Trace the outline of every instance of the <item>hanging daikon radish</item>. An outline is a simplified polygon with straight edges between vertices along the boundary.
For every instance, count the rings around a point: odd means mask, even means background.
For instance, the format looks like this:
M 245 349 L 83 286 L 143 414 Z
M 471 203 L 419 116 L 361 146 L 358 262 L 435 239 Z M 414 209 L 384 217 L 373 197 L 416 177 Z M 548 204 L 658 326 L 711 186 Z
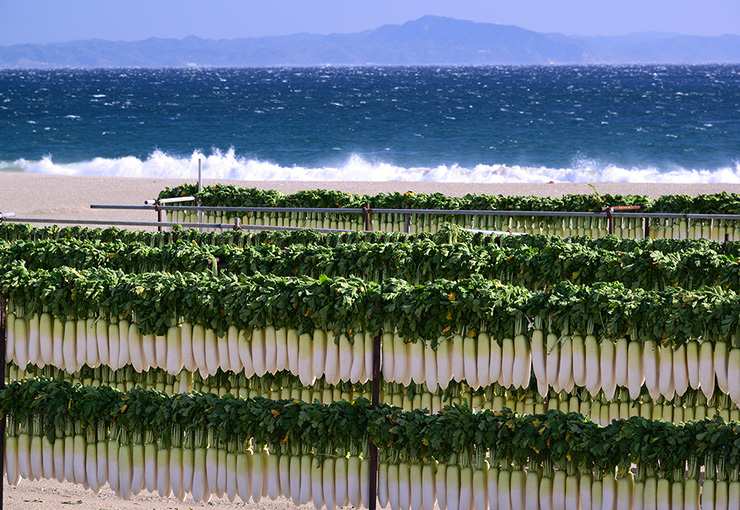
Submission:
M 313 370 L 313 363 L 312 359 L 313 349 L 313 341 L 311 336 L 307 333 L 302 333 L 299 338 L 298 369 L 298 376 L 301 382 L 305 386 L 311 386 L 315 381 Z
M 143 364 L 142 355 L 142 335 L 140 335 L 138 325 L 136 322 L 132 322 L 129 326 L 129 330 L 127 340 L 127 346 L 131 364 L 136 372 L 141 373 Z
M 464 360 L 463 339 L 461 335 L 455 333 L 451 340 L 451 350 L 452 360 L 451 371 L 452 379 L 458 382 L 465 380 L 464 365 Z M 512 344 L 512 352 L 513 350 L 513 342 Z M 512 357 L 512 363 L 513 361 L 513 355 Z
M 438 387 L 438 369 L 437 350 L 433 349 L 428 343 L 425 343 L 424 348 L 424 373 L 425 381 L 430 392 L 435 392 Z M 487 371 L 487 365 L 486 367 L 486 373 Z
M 206 328 L 205 333 L 204 346 L 205 350 L 206 366 L 208 374 L 212 376 L 218 372 L 220 366 L 219 351 L 219 344 L 221 343 L 217 336 L 215 331 L 210 328 Z
M 445 339 L 439 336 L 438 340 L 436 356 L 437 362 L 437 384 L 442 390 L 446 390 L 452 380 L 452 357 L 451 355 L 452 343 L 449 339 Z
M 178 375 L 182 370 L 183 366 L 182 357 L 181 334 L 181 330 L 178 326 L 174 325 L 168 328 L 167 333 L 167 345 L 166 370 L 171 375 Z M 235 334 L 236 336 L 236 329 L 234 328 Z M 236 339 L 233 340 L 236 344 Z
M 274 374 L 277 370 L 277 337 L 276 328 L 269 324 L 264 330 L 264 341 L 265 373 Z
M 688 373 L 686 355 L 686 346 L 682 344 L 677 347 L 672 353 L 672 358 L 673 364 L 672 368 L 674 389 L 679 396 L 685 395 L 684 394 L 688 388 Z
M 54 333 L 53 326 L 55 321 L 49 313 L 43 312 L 39 318 L 39 341 L 40 357 L 44 365 L 52 365 L 54 360 L 53 356 L 54 352 Z M 107 345 L 107 330 L 104 337 Z M 12 358 L 6 358 L 6 360 L 10 360 Z M 101 321 L 107 327 L 107 324 Z
M 327 384 L 336 385 L 340 380 L 340 372 L 339 347 L 333 332 L 327 332 L 325 345 L 326 347 L 326 355 L 324 369 L 324 373 Z
M 41 369 L 45 364 L 41 358 L 40 347 L 40 316 L 35 312 L 28 320 L 28 362 L 33 365 L 39 366 Z
M 437 503 L 440 510 L 445 510 L 448 508 L 447 493 L 447 464 L 443 463 L 438 463 L 435 475 L 435 487 L 437 498 Z
M 416 384 L 422 384 L 426 381 L 425 370 L 426 366 L 424 357 L 425 353 L 424 341 L 417 339 L 415 341 L 410 343 L 409 346 L 411 378 Z
M 17 315 L 12 322 L 14 333 L 14 347 L 13 347 L 15 363 L 24 371 L 29 362 L 28 343 L 28 327 L 26 319 Z M 6 330 L 10 329 L 6 322 Z M 9 360 L 10 358 L 5 358 Z
M 658 373 L 660 364 L 660 356 L 659 349 L 653 340 L 647 340 L 644 342 L 643 353 L 643 362 L 645 377 L 645 384 L 652 399 L 656 401 L 660 394 L 659 381 L 659 377 Z
M 557 387 L 562 388 L 566 388 L 574 384 L 573 371 L 573 356 L 572 347 L 573 349 L 572 337 L 568 335 L 562 335 L 559 341 L 560 352 L 557 383 Z
M 244 375 L 248 378 L 255 375 L 251 349 L 251 338 L 248 330 L 239 330 L 238 336 L 237 340 L 240 360 L 243 366 Z
M 198 368 L 194 356 L 193 333 L 194 329 L 191 323 L 184 320 L 181 327 L 181 334 L 180 338 L 181 346 L 181 357 L 183 368 L 192 373 L 196 372 Z
M 673 351 L 670 346 L 665 345 L 661 345 L 659 352 L 659 386 L 661 394 L 668 399 L 672 399 L 675 393 L 673 377 Z
M 394 371 L 394 336 L 390 333 L 384 332 L 381 338 L 382 358 L 382 375 L 384 380 L 390 382 L 395 382 Z
M 730 350 L 728 358 L 728 381 L 729 395 L 732 401 L 736 404 L 740 403 L 740 348 L 734 348 Z
M 699 377 L 701 389 L 708 400 L 714 394 L 715 383 L 714 356 L 712 344 L 708 341 L 703 341 L 701 344 L 699 354 Z
M 484 332 L 478 333 L 477 341 L 476 364 L 477 377 L 479 386 L 485 388 L 491 384 L 490 375 L 490 369 L 491 341 L 489 335 Z
M 573 355 L 571 371 L 573 371 L 573 383 L 577 386 L 586 386 L 586 343 L 582 335 L 577 332 L 575 332 L 571 338 L 571 351 Z
M 348 489 L 349 479 L 353 477 L 355 490 L 359 494 L 360 488 L 359 484 L 360 468 L 359 458 L 355 456 L 357 462 L 352 465 L 352 471 L 350 471 L 350 464 L 349 459 L 345 456 L 340 455 L 335 459 L 334 474 L 334 486 L 333 490 L 335 495 L 335 502 L 337 506 L 342 507 L 349 505 Z
M 75 357 L 77 369 L 78 369 L 87 363 L 87 323 L 86 319 L 78 319 L 76 322 L 76 340 Z
M 350 372 L 350 382 L 356 383 L 360 382 L 361 377 L 364 370 L 365 362 L 365 348 L 364 344 L 365 342 L 363 333 L 355 333 L 353 337 L 353 341 L 351 355 L 352 362 Z
M 547 382 L 546 361 L 546 350 L 544 332 L 539 328 L 536 327 L 532 332 L 531 345 L 531 349 L 532 363 L 535 377 L 538 382 L 538 384 L 543 381 L 546 386 Z
M 503 365 L 501 344 L 495 339 L 491 337 L 491 365 L 489 368 L 488 377 L 493 385 L 494 382 L 500 382 L 501 378 L 502 365 Z M 441 385 L 442 378 L 440 375 L 440 387 Z
M 699 341 L 688 341 L 686 345 L 686 352 L 687 366 L 689 385 L 692 389 L 697 389 L 700 387 L 699 368 Z
M 614 365 L 614 377 L 616 386 L 622 387 L 626 387 L 628 383 L 629 353 L 628 351 L 629 343 L 625 337 L 619 337 L 616 342 L 614 356 L 615 356 Z
M 325 373 L 327 349 L 326 340 L 327 342 L 326 334 L 321 330 L 317 329 L 313 331 L 312 344 L 312 374 L 314 379 L 321 378 Z
M 607 338 L 603 338 L 601 343 L 600 356 L 600 370 L 601 386 L 607 400 L 612 400 L 616 389 L 615 364 L 615 356 L 616 347 L 614 342 Z
M 642 343 L 636 340 L 631 340 L 628 346 L 628 362 L 629 364 L 627 378 L 627 386 L 629 390 L 629 395 L 631 400 L 635 400 L 639 397 L 644 380 L 643 355 Z
M 553 386 L 556 392 L 560 392 L 559 379 L 560 351 L 559 341 L 560 337 L 553 333 L 548 333 L 546 340 L 546 356 L 545 360 L 546 366 L 546 380 L 547 384 Z
M 71 374 L 77 370 L 78 368 L 76 364 L 76 321 L 72 320 L 67 320 L 64 324 L 64 331 L 62 347 L 63 351 L 63 361 L 62 368 Z M 18 357 L 18 353 L 16 352 L 16 358 Z M 25 357 L 25 353 L 21 355 Z M 20 362 L 16 363 L 20 366 Z
M 586 336 L 585 341 L 586 367 L 586 388 L 594 398 L 601 388 L 600 359 L 600 347 L 595 336 L 591 334 Z
M 254 370 L 254 374 L 259 377 L 264 376 L 266 372 L 265 353 L 265 330 L 261 328 L 253 328 L 250 342 L 251 350 L 251 358 Z M 298 357 L 298 344 L 297 331 L 296 333 L 295 356 Z M 297 376 L 297 362 L 296 365 L 291 367 L 291 371 Z
M 524 388 L 528 387 L 530 382 L 532 361 L 531 358 L 531 349 L 529 339 L 524 333 L 524 328 L 523 319 L 519 318 L 516 322 L 515 327 L 514 348 L 514 352 L 512 381 L 515 387 Z
M 110 330 L 110 326 L 107 320 L 99 316 L 97 321 L 95 321 L 95 337 L 98 341 L 98 359 L 100 360 L 100 364 L 104 366 L 110 366 L 110 345 L 108 339 Z
M 501 359 L 501 371 L 499 379 L 499 383 L 505 388 L 509 388 L 513 385 L 514 365 L 514 343 L 513 338 L 509 338 L 505 337 L 502 342 Z
M 436 466 L 436 462 L 432 463 L 425 463 L 422 467 L 422 484 L 421 488 L 422 508 L 434 508 L 436 501 L 435 476 Z
M 289 369 L 289 360 L 287 336 L 288 336 L 288 329 L 284 327 L 280 328 L 276 328 L 275 331 L 276 358 L 275 365 L 275 371 L 277 372 Z
M 729 394 L 728 377 L 728 350 L 726 342 L 722 341 L 717 341 L 714 345 L 714 351 L 713 362 L 716 379 L 716 384 L 722 393 Z

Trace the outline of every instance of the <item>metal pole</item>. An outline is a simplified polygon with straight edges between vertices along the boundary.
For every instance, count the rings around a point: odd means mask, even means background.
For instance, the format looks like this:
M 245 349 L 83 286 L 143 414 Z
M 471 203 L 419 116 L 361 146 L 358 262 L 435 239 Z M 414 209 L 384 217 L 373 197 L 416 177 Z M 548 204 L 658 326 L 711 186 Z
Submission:
M 5 389 L 6 337 L 7 299 L 5 295 L 0 295 L 0 389 Z M 5 454 L 4 447 L 6 428 L 6 418 L 4 415 L 0 421 L 0 460 L 5 459 Z M 4 496 L 4 483 L 0 482 L 0 510 L 3 510 Z
M 410 214 L 404 214 L 404 228 L 405 233 L 410 233 Z M 408 205 L 407 208 L 409 208 Z
M 646 239 L 650 237 L 650 224 L 651 218 L 649 217 L 645 217 L 644 219 L 643 217 L 644 225 L 644 238 Z
M 382 330 L 374 337 L 373 344 L 373 357 L 372 408 L 379 407 L 380 378 L 381 354 L 381 344 Z M 377 485 L 378 463 L 378 449 L 371 437 L 370 443 L 370 450 L 369 489 L 370 493 L 369 502 L 369 510 L 376 510 L 377 502 Z
M 197 190 L 199 194 L 202 190 L 202 165 L 200 157 L 198 163 L 198 186 Z M 199 210 L 198 215 L 198 223 L 203 223 L 203 212 Z M 196 203 L 199 207 L 201 204 L 200 199 L 197 199 Z M 202 227 L 198 231 L 203 232 Z
M 610 235 L 614 233 L 614 217 L 612 216 L 613 210 L 613 208 L 608 208 L 606 212 L 607 212 L 608 228 L 608 234 L 611 234 Z

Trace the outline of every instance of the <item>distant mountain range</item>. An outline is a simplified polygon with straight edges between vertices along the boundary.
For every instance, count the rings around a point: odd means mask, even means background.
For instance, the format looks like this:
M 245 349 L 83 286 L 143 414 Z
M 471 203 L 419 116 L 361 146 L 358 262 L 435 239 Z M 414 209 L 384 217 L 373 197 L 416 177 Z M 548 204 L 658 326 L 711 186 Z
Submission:
M 713 37 L 692 36 L 664 33 L 644 33 L 611 37 L 585 37 L 533 32 L 514 26 L 480 23 L 435 16 L 426 16 L 402 25 L 387 25 L 360 33 L 322 35 L 302 34 L 283 36 L 212 40 L 192 36 L 181 39 L 152 38 L 136 42 L 118 42 L 95 39 L 49 44 L 27 44 L 0 46 L 0 68 L 37 68 L 170 67 L 200 66 L 215 67 L 350 65 L 389 65 L 600 64 L 655 63 L 667 64 L 740 63 L 740 36 L 732 35 Z

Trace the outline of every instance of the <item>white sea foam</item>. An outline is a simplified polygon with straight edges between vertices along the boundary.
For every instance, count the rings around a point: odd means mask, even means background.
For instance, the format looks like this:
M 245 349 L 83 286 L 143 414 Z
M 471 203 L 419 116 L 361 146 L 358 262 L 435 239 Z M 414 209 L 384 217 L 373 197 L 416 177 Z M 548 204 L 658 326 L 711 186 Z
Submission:
M 11 162 L 0 162 L 0 170 L 12 170 L 36 173 L 67 175 L 96 175 L 126 177 L 144 177 L 192 179 L 197 176 L 198 159 L 202 161 L 204 178 L 262 181 L 377 181 L 492 183 L 529 183 L 566 182 L 585 183 L 608 182 L 651 183 L 740 183 L 740 160 L 720 169 L 697 169 L 623 168 L 587 159 L 574 158 L 572 168 L 555 168 L 494 164 L 481 164 L 470 167 L 455 165 L 442 165 L 434 167 L 418 166 L 404 167 L 382 162 L 371 162 L 357 155 L 350 156 L 342 165 L 317 167 L 283 166 L 269 162 L 239 157 L 233 151 L 223 152 L 215 150 L 210 156 L 195 151 L 190 157 L 173 156 L 157 151 L 144 160 L 132 156 L 117 158 L 95 158 L 91 160 L 72 163 L 56 163 L 51 156 L 35 161 L 21 159 Z

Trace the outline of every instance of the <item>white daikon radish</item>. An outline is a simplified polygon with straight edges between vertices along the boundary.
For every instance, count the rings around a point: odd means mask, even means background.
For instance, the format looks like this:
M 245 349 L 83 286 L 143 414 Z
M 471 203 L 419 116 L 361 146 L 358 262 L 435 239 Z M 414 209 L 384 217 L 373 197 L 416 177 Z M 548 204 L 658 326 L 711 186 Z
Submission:
M 205 337 L 204 341 L 206 364 L 207 372 L 212 376 L 216 374 L 220 366 L 219 351 L 219 346 L 222 342 L 217 336 L 215 331 L 208 327 L 205 331 Z
M 314 379 L 321 378 L 325 372 L 327 350 L 326 341 L 327 341 L 326 334 L 321 330 L 317 329 L 313 331 L 312 344 L 312 374 Z
M 713 346 L 708 340 L 701 343 L 699 354 L 699 377 L 701 389 L 708 400 L 714 394 L 715 382 L 714 357 Z

